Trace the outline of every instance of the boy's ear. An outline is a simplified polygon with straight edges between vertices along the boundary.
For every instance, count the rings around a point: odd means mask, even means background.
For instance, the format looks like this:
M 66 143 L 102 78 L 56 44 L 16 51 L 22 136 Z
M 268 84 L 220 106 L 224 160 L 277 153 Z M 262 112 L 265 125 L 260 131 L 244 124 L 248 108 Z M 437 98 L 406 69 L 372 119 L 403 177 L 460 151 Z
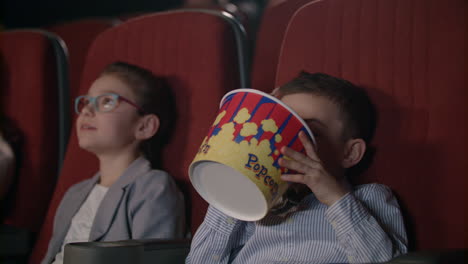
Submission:
M 136 130 L 135 135 L 136 139 L 143 140 L 149 139 L 150 138 L 156 134 L 158 130 L 160 125 L 160 121 L 158 117 L 153 114 L 149 114 L 142 117 L 141 118 Z
M 342 161 L 342 164 L 343 168 L 349 168 L 359 163 L 363 157 L 366 150 L 366 144 L 364 140 L 359 138 L 355 139 L 351 139 L 346 142 L 344 150 L 344 157 Z

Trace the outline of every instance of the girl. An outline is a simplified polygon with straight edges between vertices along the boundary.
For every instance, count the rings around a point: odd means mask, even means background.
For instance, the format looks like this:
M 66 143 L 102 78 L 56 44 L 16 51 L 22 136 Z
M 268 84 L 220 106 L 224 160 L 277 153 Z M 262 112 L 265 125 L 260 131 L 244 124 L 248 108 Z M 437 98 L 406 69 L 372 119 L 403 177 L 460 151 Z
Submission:
M 71 187 L 64 196 L 56 212 L 53 233 L 46 256 L 41 263 L 63 263 L 63 245 L 72 242 L 97 241 L 111 241 L 131 239 L 160 238 L 174 239 L 183 237 L 185 229 L 183 196 L 170 176 L 164 171 L 152 169 L 156 161 L 149 152 L 161 144 L 161 132 L 168 129 L 171 101 L 169 89 L 149 71 L 127 63 L 117 62 L 106 67 L 100 76 L 91 86 L 87 95 L 79 96 L 75 101 L 75 110 L 79 116 L 76 122 L 77 135 L 80 147 L 96 155 L 99 161 L 99 172 L 92 178 L 81 182 Z

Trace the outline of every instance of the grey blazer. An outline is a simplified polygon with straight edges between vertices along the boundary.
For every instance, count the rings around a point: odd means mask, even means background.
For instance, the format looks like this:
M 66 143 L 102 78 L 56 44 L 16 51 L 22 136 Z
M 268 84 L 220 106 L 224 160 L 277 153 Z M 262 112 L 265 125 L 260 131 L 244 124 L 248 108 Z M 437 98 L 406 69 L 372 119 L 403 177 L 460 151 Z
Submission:
M 134 161 L 113 185 L 108 190 L 99 207 L 91 228 L 89 241 L 112 241 L 132 239 L 159 238 L 183 238 L 186 230 L 184 200 L 182 194 L 171 177 L 166 172 L 158 170 L 152 170 L 148 161 L 141 157 Z M 65 194 L 56 212 L 52 235 L 46 256 L 41 263 L 51 263 L 60 250 L 65 237 L 68 231 L 73 217 L 77 212 L 101 176 L 97 173 L 94 177 L 73 185 Z

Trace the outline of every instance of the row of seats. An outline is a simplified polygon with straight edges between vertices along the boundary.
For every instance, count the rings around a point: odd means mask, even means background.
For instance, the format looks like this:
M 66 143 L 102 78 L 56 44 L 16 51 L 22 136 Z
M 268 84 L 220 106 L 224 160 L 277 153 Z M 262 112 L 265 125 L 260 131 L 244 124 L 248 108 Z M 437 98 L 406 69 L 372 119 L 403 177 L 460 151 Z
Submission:
M 219 100 L 228 90 L 250 86 L 250 74 L 253 87 L 267 92 L 293 78 L 299 71 L 324 72 L 348 79 L 366 88 L 376 104 L 380 117 L 375 142 L 377 152 L 372 168 L 355 183 L 377 181 L 390 186 L 400 200 L 404 214 L 412 250 L 443 248 L 468 248 L 463 232 L 466 220 L 463 213 L 466 208 L 465 198 L 468 148 L 468 125 L 459 119 L 466 111 L 467 94 L 465 72 L 466 36 L 464 15 L 467 5 L 464 0 L 436 1 L 408 0 L 288 0 L 267 9 L 262 21 L 253 58 L 253 71 L 249 70 L 250 59 L 247 53 L 245 32 L 236 20 L 224 13 L 212 10 L 181 10 L 137 16 L 126 21 L 105 20 L 80 22 L 48 28 L 64 39 L 68 48 L 71 86 L 67 92 L 63 86 L 63 67 L 58 50 L 61 42 L 49 34 L 41 32 L 2 32 L 2 57 L 5 70 L 2 74 L 1 109 L 17 123 L 26 139 L 13 207 L 4 223 L 40 232 L 29 263 L 38 263 L 45 253 L 51 234 L 55 211 L 64 193 L 71 185 L 92 175 L 97 169 L 97 160 L 78 147 L 74 129 L 67 129 L 65 124 L 72 124 L 69 101 L 77 95 L 84 93 L 103 67 L 114 61 L 121 60 L 147 68 L 168 80 L 176 95 L 178 118 L 173 139 L 164 150 L 163 167 L 176 178 L 186 195 L 190 227 L 193 234 L 203 219 L 207 205 L 192 188 L 187 175 L 187 169 L 215 114 Z M 56 139 L 66 137 L 71 130 L 68 145 Z M 54 190 L 56 174 L 61 166 L 60 175 Z
M 220 99 L 227 91 L 240 87 L 248 86 L 246 47 L 245 35 L 241 26 L 232 16 L 214 10 L 182 10 L 141 16 L 129 20 L 117 26 L 111 26 L 106 30 L 98 34 L 96 25 L 103 21 L 87 21 L 87 24 L 70 24 L 76 31 L 64 31 L 64 26 L 50 29 L 61 35 L 68 45 L 70 54 L 70 65 L 78 63 L 79 55 L 87 57 L 80 73 L 70 72 L 81 85 L 72 84 L 68 101 L 76 95 L 85 93 L 90 85 L 105 65 L 118 60 L 124 61 L 150 69 L 167 80 L 177 96 L 178 116 L 174 138 L 165 151 L 163 164 L 166 170 L 170 172 L 178 181 L 188 197 L 195 197 L 189 202 L 193 211 L 205 211 L 207 205 L 194 192 L 185 176 L 189 164 L 204 135 Z M 37 191 L 41 191 L 45 201 L 35 200 L 41 204 L 31 203 L 39 194 L 25 192 L 17 195 L 25 198 L 24 204 L 29 207 L 43 205 L 42 214 L 33 215 L 28 208 L 21 210 L 16 206 L 8 218 L 17 217 L 5 223 L 40 232 L 30 263 L 38 263 L 45 253 L 51 235 L 53 218 L 57 207 L 66 190 L 75 183 L 89 177 L 98 169 L 95 157 L 78 148 L 75 132 L 72 128 L 62 169 L 50 203 L 51 190 L 45 194 L 45 188 L 35 189 L 39 186 L 53 187 L 55 182 L 56 169 L 39 168 L 34 177 L 43 180 L 34 186 L 24 182 L 24 186 Z M 39 112 L 47 116 L 59 112 L 69 112 L 69 106 L 58 107 L 57 99 L 53 97 L 55 104 L 50 104 L 53 98 L 29 98 L 8 96 L 9 101 L 22 100 L 26 104 L 33 100 L 41 106 L 48 106 L 47 110 Z M 19 127 L 23 130 L 47 132 L 54 131 L 45 141 L 38 138 L 37 142 L 56 142 L 57 128 L 43 125 L 51 123 L 54 127 L 59 122 L 55 119 L 41 122 L 34 126 L 27 122 Z M 21 60 L 16 57 L 15 48 L 4 52 L 13 56 L 9 61 L 25 68 L 34 56 L 41 57 L 44 52 L 38 51 Z M 11 36 L 12 47 L 20 42 L 29 47 L 35 43 L 16 39 L 18 32 L 4 32 L 4 36 Z M 38 68 L 47 65 L 46 69 L 56 69 L 54 53 L 46 62 L 38 62 Z M 38 93 L 46 95 L 47 88 L 52 94 L 57 95 L 56 90 L 51 90 L 47 81 L 37 88 Z M 78 31 L 77 27 L 82 29 L 93 24 L 95 32 L 84 33 L 74 36 Z M 203 215 L 193 214 L 192 227 L 198 226 L 202 220 Z M 40 164 L 58 164 L 52 155 L 47 155 L 48 160 Z M 19 71 L 18 76 L 26 85 L 35 79 L 21 77 Z M 30 173 L 21 173 L 20 178 L 26 181 L 31 178 Z M 85 40 L 86 34 L 98 36 L 92 41 Z M 37 32 L 20 32 L 30 36 Z M 59 72 L 55 71 L 50 76 L 58 76 Z M 47 209 L 44 224 L 40 225 Z M 50 146 L 51 151 L 57 150 L 55 146 Z M 14 110 L 4 112 L 9 116 Z M 22 87 L 21 91 L 28 92 L 26 87 Z M 80 53 L 71 56 L 73 50 Z M 77 73 L 81 75 L 80 80 L 76 78 Z M 20 87 L 12 84 L 8 87 Z M 18 119 L 13 114 L 12 119 Z M 73 120 L 68 121 L 73 124 Z
M 58 38 L 47 32 L 38 30 L 36 31 L 18 31 L 1 33 L 1 61 L 2 67 L 0 104 L 2 113 L 11 119 L 16 127 L 21 131 L 23 150 L 19 159 L 19 176 L 16 180 L 16 186 L 11 204 L 6 216 L 5 223 L 37 231 L 40 226 L 56 181 L 59 161 L 59 144 L 59 134 L 63 135 L 64 131 L 60 131 L 59 124 L 63 123 L 63 116 L 59 110 L 59 102 L 69 98 L 58 98 L 66 91 L 66 74 L 62 74 L 66 67 L 66 59 L 62 44 Z

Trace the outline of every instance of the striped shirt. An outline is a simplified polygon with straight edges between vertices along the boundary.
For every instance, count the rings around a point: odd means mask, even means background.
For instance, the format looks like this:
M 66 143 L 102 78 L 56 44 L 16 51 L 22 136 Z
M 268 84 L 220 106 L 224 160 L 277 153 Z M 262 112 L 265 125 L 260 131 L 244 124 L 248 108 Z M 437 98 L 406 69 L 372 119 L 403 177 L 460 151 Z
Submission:
M 378 184 L 369 184 L 355 187 L 352 193 L 348 193 L 330 207 L 321 203 L 311 194 L 305 197 L 300 205 L 301 209 L 285 218 L 269 215 L 257 222 L 245 222 L 227 216 L 213 207 L 209 207 L 207 214 L 204 221 L 196 233 L 192 242 L 190 253 L 186 260 L 187 264 L 231 263 L 235 264 L 256 263 L 359 263 L 382 262 L 387 261 L 396 256 L 407 252 L 407 239 L 402 217 L 397 201 L 388 187 Z

